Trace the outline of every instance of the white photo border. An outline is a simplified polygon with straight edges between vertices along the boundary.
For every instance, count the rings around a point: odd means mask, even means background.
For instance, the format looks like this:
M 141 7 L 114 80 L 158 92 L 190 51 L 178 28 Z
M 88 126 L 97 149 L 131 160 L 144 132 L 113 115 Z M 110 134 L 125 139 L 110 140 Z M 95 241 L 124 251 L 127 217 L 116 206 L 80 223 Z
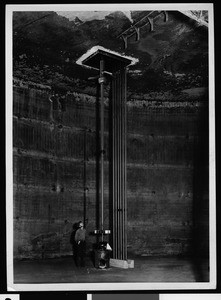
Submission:
M 65 290 L 70 291 L 86 291 L 123 290 L 197 290 L 216 289 L 217 268 L 216 237 L 216 185 L 215 181 L 216 177 L 215 164 L 215 85 L 214 62 L 214 28 L 213 3 L 188 3 L 184 4 L 178 3 L 156 4 L 141 4 L 131 3 L 129 4 L 68 4 L 40 5 L 36 4 L 32 5 L 6 5 L 5 17 L 6 39 L 6 101 L 6 157 L 6 225 L 7 259 L 7 291 L 61 291 Z M 55 284 L 14 284 L 13 253 L 13 170 L 12 150 L 13 148 L 12 125 L 12 104 L 13 100 L 12 85 L 12 24 L 13 11 L 95 11 L 115 11 L 117 6 L 117 10 L 165 10 L 170 11 L 179 10 L 183 11 L 188 10 L 208 10 L 209 18 L 209 38 L 208 42 L 209 50 L 209 232 L 210 242 L 209 246 L 210 256 L 209 260 L 210 268 L 210 273 L 209 282 L 184 283 L 180 282 L 178 283 L 174 282 L 168 283 L 161 282 L 157 283 L 81 283 Z

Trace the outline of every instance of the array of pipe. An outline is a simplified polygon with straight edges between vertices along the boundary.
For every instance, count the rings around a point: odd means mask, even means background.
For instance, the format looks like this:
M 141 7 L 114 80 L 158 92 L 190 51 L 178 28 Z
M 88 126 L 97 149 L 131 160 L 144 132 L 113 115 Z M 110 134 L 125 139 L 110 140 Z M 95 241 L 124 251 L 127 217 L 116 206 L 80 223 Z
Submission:
M 113 258 L 127 260 L 127 246 L 126 225 L 127 221 L 126 219 L 127 215 L 126 213 L 127 209 L 126 204 L 126 69 L 122 68 L 121 70 L 117 71 L 114 75 L 112 82 L 112 109 L 113 113 L 112 118 L 112 127 L 113 136 L 112 134 L 113 172 L 113 232 Z

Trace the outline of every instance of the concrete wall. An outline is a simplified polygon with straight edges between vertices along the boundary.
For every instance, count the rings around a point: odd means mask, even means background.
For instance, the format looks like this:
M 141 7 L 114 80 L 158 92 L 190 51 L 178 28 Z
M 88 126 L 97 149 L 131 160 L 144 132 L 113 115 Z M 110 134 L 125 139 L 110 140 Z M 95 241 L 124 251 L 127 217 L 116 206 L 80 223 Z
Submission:
M 78 93 L 67 96 L 57 104 L 49 101 L 50 91 L 15 86 L 13 102 L 13 165 L 14 187 L 14 254 L 16 258 L 44 258 L 71 254 L 70 234 L 73 223 L 84 218 L 84 186 L 88 188 L 86 200 L 86 209 L 88 250 L 97 239 L 90 234 L 96 227 L 97 210 L 96 173 L 96 98 Z M 127 172 L 128 212 L 128 254 L 149 255 L 186 255 L 196 253 L 206 254 L 208 249 L 208 152 L 204 150 L 208 147 L 207 104 L 196 100 L 188 102 L 164 101 L 165 102 L 147 101 L 142 106 L 139 101 L 128 103 L 128 134 L 127 138 L 128 158 Z M 109 201 L 108 126 L 108 104 L 105 108 L 106 125 L 105 142 L 107 153 L 105 160 L 105 210 L 104 214 L 105 228 L 109 227 Z M 84 174 L 84 154 L 85 148 L 87 153 L 86 178 Z

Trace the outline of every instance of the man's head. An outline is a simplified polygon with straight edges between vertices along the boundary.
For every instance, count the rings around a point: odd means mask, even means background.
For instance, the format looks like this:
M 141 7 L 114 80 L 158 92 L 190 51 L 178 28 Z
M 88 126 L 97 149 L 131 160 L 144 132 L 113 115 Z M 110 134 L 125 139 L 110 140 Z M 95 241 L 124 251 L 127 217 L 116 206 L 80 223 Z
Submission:
M 83 222 L 81 220 L 79 223 L 79 227 L 82 228 L 83 228 Z

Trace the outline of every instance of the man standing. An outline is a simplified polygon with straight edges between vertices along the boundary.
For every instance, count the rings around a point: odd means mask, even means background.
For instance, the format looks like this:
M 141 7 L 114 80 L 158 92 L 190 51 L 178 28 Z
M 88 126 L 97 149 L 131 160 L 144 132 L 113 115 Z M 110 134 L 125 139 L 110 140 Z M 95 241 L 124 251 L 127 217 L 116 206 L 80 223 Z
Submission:
M 79 227 L 76 232 L 75 234 L 76 250 L 76 256 L 77 254 L 76 261 L 76 262 L 77 267 L 80 263 L 80 266 L 84 267 L 85 266 L 85 262 L 86 246 L 85 235 L 86 237 L 86 231 L 85 229 L 82 221 L 79 222 Z
M 77 222 L 78 223 L 74 223 L 73 226 L 72 232 L 70 238 L 70 242 L 72 246 L 73 255 L 73 259 L 74 259 L 76 266 L 77 264 L 77 245 L 75 241 L 75 236 L 76 232 L 79 228 L 79 223 Z

